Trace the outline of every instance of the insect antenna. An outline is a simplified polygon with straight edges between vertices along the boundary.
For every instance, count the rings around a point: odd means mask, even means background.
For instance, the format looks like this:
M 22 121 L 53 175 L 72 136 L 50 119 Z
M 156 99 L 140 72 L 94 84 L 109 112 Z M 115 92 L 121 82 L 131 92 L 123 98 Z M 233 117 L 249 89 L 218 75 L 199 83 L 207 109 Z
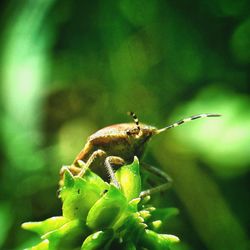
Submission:
M 128 115 L 129 115 L 133 118 L 134 122 L 136 125 L 137 134 L 139 134 L 140 130 L 141 131 L 138 118 L 137 117 L 135 113 L 130 111 L 129 110 Z
M 187 118 L 182 119 L 168 126 L 161 129 L 157 130 L 156 134 L 158 134 L 169 129 L 179 126 L 187 122 L 201 118 L 212 117 L 219 117 L 222 115 L 218 114 L 197 114 L 199 115 L 194 115 Z

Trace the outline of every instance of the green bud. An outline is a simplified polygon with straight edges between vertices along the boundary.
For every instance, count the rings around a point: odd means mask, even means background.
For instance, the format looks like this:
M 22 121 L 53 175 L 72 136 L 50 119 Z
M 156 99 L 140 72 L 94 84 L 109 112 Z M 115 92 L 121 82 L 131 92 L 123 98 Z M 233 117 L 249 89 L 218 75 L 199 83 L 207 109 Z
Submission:
M 77 247 L 78 241 L 77 239 L 80 239 L 86 237 L 89 232 L 88 231 L 88 230 L 82 221 L 77 220 L 73 220 L 69 222 L 68 222 L 58 229 L 50 232 L 46 234 L 41 237 L 44 241 L 45 239 L 49 240 L 49 249 L 59 249 L 74 249 L 74 247 Z
M 121 189 L 128 201 L 129 201 L 135 198 L 138 198 L 141 191 L 141 182 L 140 173 L 139 162 L 137 157 L 134 157 L 134 161 L 132 164 L 124 166 L 117 170 L 115 174 L 118 181 L 121 187 Z
M 167 234 L 158 234 L 155 232 L 151 230 L 146 229 L 144 235 L 143 233 L 140 239 L 140 244 L 144 247 L 151 250 L 169 250 L 171 245 L 174 243 L 175 243 L 179 242 L 179 238 L 175 236 Z
M 104 249 L 105 245 L 112 241 L 112 240 L 114 233 L 112 229 L 110 229 L 103 231 L 99 231 L 88 236 L 83 243 L 81 250 L 95 250 Z
M 34 246 L 30 248 L 26 248 L 25 250 L 53 250 L 53 249 L 49 247 L 49 242 L 47 239 Z
M 55 230 L 59 228 L 70 220 L 62 216 L 57 216 L 59 217 L 52 217 L 46 220 L 39 222 L 27 222 L 22 224 L 22 228 L 24 229 L 38 233 L 39 235 L 43 235 L 47 233 L 48 232 Z
M 153 230 L 155 231 L 159 231 L 162 225 L 162 221 L 160 220 L 155 220 L 157 221 L 153 221 L 151 224 Z
M 70 219 L 78 219 L 85 220 L 89 210 L 102 195 L 104 190 L 108 188 L 108 184 L 102 181 L 102 185 L 98 185 L 95 183 L 90 182 L 80 177 L 74 177 L 73 185 L 68 186 L 64 186 L 61 191 L 61 197 L 63 202 L 63 206 L 62 208 L 63 212 L 63 216 Z
M 109 189 L 107 193 L 103 195 L 103 197 L 98 200 L 93 206 L 90 210 L 87 216 L 86 224 L 92 229 L 96 230 L 111 227 L 119 218 L 122 214 L 122 213 L 127 207 L 127 203 L 126 199 L 122 193 L 112 184 L 111 184 Z

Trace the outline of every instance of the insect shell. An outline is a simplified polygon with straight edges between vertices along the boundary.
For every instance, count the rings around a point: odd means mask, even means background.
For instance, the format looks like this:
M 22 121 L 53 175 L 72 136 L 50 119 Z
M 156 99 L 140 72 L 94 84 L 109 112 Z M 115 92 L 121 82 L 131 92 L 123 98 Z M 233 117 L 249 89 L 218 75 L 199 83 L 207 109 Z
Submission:
M 132 123 L 124 123 L 122 124 L 117 124 L 109 126 L 97 131 L 97 132 L 90 136 L 85 147 L 77 157 L 77 160 L 81 159 L 85 162 L 89 157 L 95 150 L 100 149 L 106 152 L 110 156 L 118 156 L 122 158 L 127 162 L 133 161 L 134 156 L 141 157 L 143 153 L 146 143 L 153 135 L 157 133 L 157 128 L 143 124 L 140 125 L 140 131 L 135 130 L 135 125 Z
M 73 163 L 73 166 L 78 166 L 77 161 L 81 160 L 88 164 L 89 168 L 101 176 L 104 180 L 108 180 L 109 176 L 104 166 L 105 159 L 109 156 L 119 157 L 122 161 L 113 162 L 112 167 L 114 170 L 119 168 L 123 164 L 132 162 L 135 155 L 140 159 L 142 156 L 145 149 L 147 143 L 152 136 L 158 134 L 167 130 L 178 126 L 186 122 L 201 118 L 210 117 L 216 117 L 221 115 L 215 114 L 202 114 L 189 117 L 190 118 L 183 119 L 161 129 L 158 129 L 155 127 L 144 124 L 140 124 L 136 116 L 133 112 L 128 113 L 133 117 L 135 123 L 125 123 L 112 125 L 99 130 L 93 134 L 89 137 L 86 144 L 79 154 L 78 154 Z M 99 152 L 98 155 L 94 153 Z

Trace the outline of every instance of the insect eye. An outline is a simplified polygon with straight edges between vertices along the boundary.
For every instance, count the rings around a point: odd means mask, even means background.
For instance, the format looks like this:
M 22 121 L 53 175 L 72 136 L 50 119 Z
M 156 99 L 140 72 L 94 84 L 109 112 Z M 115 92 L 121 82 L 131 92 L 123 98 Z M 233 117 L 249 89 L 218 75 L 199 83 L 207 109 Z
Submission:
M 131 133 L 128 129 L 126 132 L 127 135 L 131 135 Z
M 135 129 L 130 129 L 126 131 L 126 134 L 129 135 L 138 135 L 138 134 L 140 130 L 137 128 L 133 128 Z

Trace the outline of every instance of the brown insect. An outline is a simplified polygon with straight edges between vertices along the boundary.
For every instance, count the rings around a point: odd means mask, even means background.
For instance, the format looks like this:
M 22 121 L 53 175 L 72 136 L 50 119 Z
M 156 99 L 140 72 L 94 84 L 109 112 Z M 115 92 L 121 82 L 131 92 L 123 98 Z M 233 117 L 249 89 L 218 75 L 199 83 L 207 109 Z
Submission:
M 62 177 L 65 170 L 65 168 L 69 169 L 73 175 L 83 176 L 87 168 L 89 168 L 100 176 L 105 180 L 111 180 L 119 189 L 119 184 L 114 174 L 114 171 L 125 164 L 131 163 L 136 155 L 140 160 L 147 144 L 151 137 L 167 130 L 178 126 L 187 122 L 201 118 L 210 117 L 217 117 L 221 115 L 217 114 L 201 114 L 192 116 L 178 121 L 168 126 L 161 129 L 144 124 L 140 124 L 137 117 L 132 111 L 128 113 L 134 118 L 134 123 L 125 123 L 112 125 L 99 130 L 89 137 L 85 146 L 77 156 L 70 167 L 62 167 L 60 172 Z M 171 185 L 172 180 L 166 173 L 155 167 L 144 163 L 139 163 L 149 171 L 161 177 L 165 180 L 165 183 L 150 189 L 141 192 L 140 196 L 143 197 L 159 191 L 168 189 Z M 85 168 L 80 167 L 79 161 L 83 161 Z

